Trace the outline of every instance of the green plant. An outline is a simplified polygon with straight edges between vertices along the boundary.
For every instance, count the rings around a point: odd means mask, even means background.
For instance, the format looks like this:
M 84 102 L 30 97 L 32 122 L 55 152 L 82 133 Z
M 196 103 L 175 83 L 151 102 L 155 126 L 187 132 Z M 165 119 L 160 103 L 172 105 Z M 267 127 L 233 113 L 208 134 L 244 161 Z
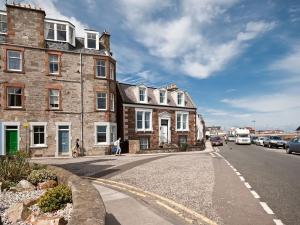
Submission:
M 44 182 L 48 180 L 57 180 L 57 177 L 55 173 L 50 170 L 46 169 L 42 169 L 38 170 L 32 170 L 28 177 L 27 178 L 28 181 L 35 185 L 39 183 Z
M 25 178 L 30 174 L 31 170 L 28 158 L 29 158 L 29 155 L 21 151 L 19 151 L 13 156 L 6 156 L 1 158 L 0 161 L 0 181 L 4 181 L 16 183 Z
M 42 212 L 47 213 L 45 212 L 50 212 L 61 209 L 62 208 L 68 203 L 71 203 L 72 201 L 72 196 L 71 189 L 67 186 L 62 184 L 50 189 L 42 196 L 40 198 L 38 201 L 38 205 L 42 211 Z
M 181 143 L 179 147 L 180 149 L 180 151 L 187 151 L 188 146 L 189 145 L 185 143 Z
M 47 165 L 40 164 L 34 163 L 31 165 L 31 169 L 33 170 L 37 170 L 46 169 L 47 167 Z

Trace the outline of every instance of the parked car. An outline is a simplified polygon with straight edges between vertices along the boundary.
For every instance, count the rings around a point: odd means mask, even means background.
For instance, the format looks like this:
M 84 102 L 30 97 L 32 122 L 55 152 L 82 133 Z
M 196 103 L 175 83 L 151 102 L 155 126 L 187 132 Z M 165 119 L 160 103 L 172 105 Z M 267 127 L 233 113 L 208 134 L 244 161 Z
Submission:
M 263 146 L 264 145 L 263 140 L 264 142 L 265 137 L 258 137 L 255 142 L 256 145 Z
M 233 135 L 229 135 L 227 140 L 230 142 L 235 142 L 235 136 Z
M 221 137 L 217 136 L 214 136 L 210 138 L 210 139 L 212 146 L 223 146 L 223 139 Z
M 294 153 L 292 152 L 299 153 L 300 153 L 300 138 L 298 138 L 300 137 L 296 138 L 288 142 L 286 146 L 286 153 L 289 154 Z
M 286 142 L 287 141 L 282 140 L 282 138 L 278 136 L 268 136 L 270 137 L 266 137 L 263 141 L 263 146 L 271 148 L 275 147 L 278 148 L 280 147 L 285 148 Z
M 251 136 L 251 144 L 256 144 L 256 142 L 258 138 L 259 137 L 253 136 Z

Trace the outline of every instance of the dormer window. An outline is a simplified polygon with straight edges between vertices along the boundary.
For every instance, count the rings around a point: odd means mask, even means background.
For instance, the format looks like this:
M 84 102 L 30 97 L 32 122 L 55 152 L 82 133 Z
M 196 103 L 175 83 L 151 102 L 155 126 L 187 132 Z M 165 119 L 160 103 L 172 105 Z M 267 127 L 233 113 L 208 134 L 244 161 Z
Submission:
M 7 31 L 7 15 L 3 13 L 4 14 L 0 13 L 0 33 L 1 33 L 5 34 Z
M 177 95 L 177 105 L 180 106 L 184 106 L 184 94 L 182 92 L 178 92 Z
M 140 87 L 139 90 L 139 101 L 142 102 L 147 102 L 147 97 L 146 88 L 142 87 Z
M 99 48 L 99 33 L 94 31 L 86 31 L 85 38 L 85 48 L 91 49 L 95 49 L 98 50 Z
M 62 24 L 57 24 L 57 40 L 61 41 L 65 41 L 67 40 L 66 31 L 66 25 Z
M 165 90 L 160 90 L 159 93 L 159 103 L 162 104 L 167 104 L 167 91 Z
M 45 39 L 47 40 L 63 42 L 67 42 L 72 45 L 74 46 L 75 44 L 75 28 L 73 25 L 66 21 L 67 22 L 62 21 L 58 21 L 51 19 L 46 19 L 45 22 Z

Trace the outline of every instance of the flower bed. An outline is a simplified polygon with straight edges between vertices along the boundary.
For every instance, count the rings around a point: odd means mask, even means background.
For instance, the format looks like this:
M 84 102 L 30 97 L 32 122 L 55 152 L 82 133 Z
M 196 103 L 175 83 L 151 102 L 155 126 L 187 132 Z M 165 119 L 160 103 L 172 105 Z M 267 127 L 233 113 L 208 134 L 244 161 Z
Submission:
M 48 169 L 44 166 L 40 166 L 35 164 L 29 164 L 29 159 L 27 155 L 23 153 L 20 153 L 16 155 L 17 156 L 1 158 L 0 165 L 0 213 L 1 219 L 0 224 L 8 225 L 13 224 L 25 225 L 36 224 L 47 222 L 46 224 L 67 224 L 71 217 L 73 207 L 72 204 L 72 193 L 69 186 L 62 184 L 58 184 L 57 180 L 57 176 L 54 171 Z

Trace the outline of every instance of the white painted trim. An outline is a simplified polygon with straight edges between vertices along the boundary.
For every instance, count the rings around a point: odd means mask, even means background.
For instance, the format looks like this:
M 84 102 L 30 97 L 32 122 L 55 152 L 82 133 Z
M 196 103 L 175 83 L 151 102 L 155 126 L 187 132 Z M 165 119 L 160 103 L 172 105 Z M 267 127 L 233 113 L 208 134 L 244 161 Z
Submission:
M 70 23 L 66 21 L 65 22 L 52 19 L 46 19 L 45 18 L 44 23 L 48 22 L 49 23 L 53 23 L 54 25 L 54 39 L 47 39 L 46 36 L 45 36 L 45 40 L 51 41 L 58 42 L 68 43 L 74 46 L 75 34 L 75 26 Z M 66 41 L 61 40 L 57 40 L 57 24 L 64 25 L 66 26 Z M 69 40 L 69 27 L 72 27 L 74 30 L 73 40 Z M 45 35 L 45 33 L 43 34 Z
M 161 105 L 168 105 L 168 102 L 167 104 L 168 100 L 168 91 L 165 89 L 159 89 L 158 96 L 158 103 Z M 165 98 L 163 103 L 160 102 L 160 94 L 161 92 L 165 92 Z
M 195 108 L 196 109 L 186 108 L 181 108 L 173 106 L 168 106 L 156 105 L 158 106 L 152 105 L 141 105 L 137 103 L 136 104 L 124 103 L 123 105 L 124 107 L 141 108 L 141 107 L 149 109 L 159 109 L 172 110 L 176 111 L 177 110 L 189 112 L 196 112 L 197 109 Z
M 175 114 L 175 130 L 178 131 L 189 131 L 189 114 L 188 112 L 180 111 L 176 111 Z M 185 114 L 187 115 L 187 120 L 186 129 L 181 129 L 183 128 L 177 129 L 177 115 L 180 114 L 182 115 Z M 183 119 L 181 125 L 181 127 L 183 123 Z M 183 116 L 180 117 L 183 118 Z
M 140 86 L 138 86 L 138 99 L 139 103 L 144 103 L 144 104 L 148 103 L 148 88 L 146 86 L 142 85 Z M 141 101 L 140 98 L 140 90 L 142 89 L 146 90 L 145 91 L 144 101 Z
M 142 132 L 149 131 L 153 131 L 153 127 L 152 120 L 153 122 L 152 115 L 153 117 L 152 109 L 139 108 L 135 108 L 135 129 L 136 133 L 138 131 L 144 131 Z M 142 124 L 143 128 L 139 129 L 137 127 L 137 112 L 143 112 L 143 123 Z M 150 125 L 149 129 L 145 129 L 144 125 L 145 119 L 145 114 L 144 112 L 150 112 Z
M 20 134 L 20 122 L 2 122 L 2 127 L 1 125 L 2 133 L 2 138 L 3 142 L 2 143 L 3 155 L 6 155 L 6 149 L 5 145 L 6 139 L 6 126 L 17 126 L 18 128 L 18 152 L 20 149 L 20 143 L 21 139 Z
M 107 111 L 108 95 L 106 92 L 102 92 L 98 91 L 100 92 L 96 92 L 96 111 Z M 98 106 L 98 96 L 97 95 L 98 93 L 105 94 L 106 97 L 104 98 L 106 99 L 105 102 L 105 109 L 100 109 Z
M 161 121 L 162 119 L 167 120 L 168 120 L 168 135 L 167 139 L 168 143 L 171 143 L 171 117 L 166 115 L 167 114 L 161 114 L 163 115 L 159 115 L 159 145 L 161 142 L 161 128 L 160 130 L 161 126 Z
M 115 126 L 116 128 L 116 132 L 117 130 L 117 123 L 105 122 L 94 122 L 94 145 L 95 147 L 99 147 L 108 146 L 112 144 L 110 141 L 111 137 L 110 136 L 111 130 L 112 128 L 110 127 Z M 97 143 L 97 126 L 106 126 L 106 142 L 101 143 Z M 117 132 L 115 135 L 117 136 Z
M 72 147 L 71 142 L 72 142 L 71 127 L 71 122 L 57 122 L 55 123 L 56 129 L 56 138 L 55 136 L 56 144 L 56 149 L 55 156 L 57 157 L 59 156 L 58 147 L 59 149 L 58 142 L 59 137 L 58 133 L 59 129 L 58 130 L 59 126 L 69 126 L 69 152 L 68 154 L 70 157 L 71 153 L 71 145 Z M 63 155 L 65 155 L 64 153 Z
M 3 15 L 7 16 L 7 13 L 3 11 L 0 10 L 0 14 Z M 0 32 L 0 34 L 2 34 L 6 35 L 8 33 L 6 32 Z M 6 23 L 7 25 L 7 20 Z
M 99 36 L 100 38 L 99 32 L 95 31 L 87 30 L 85 30 L 85 34 L 84 43 L 86 49 L 90 49 L 99 50 Z M 92 34 L 96 34 L 96 48 L 88 48 L 88 39 L 87 37 L 89 33 Z
M 47 122 L 29 122 L 30 131 L 29 129 L 30 135 L 30 148 L 41 148 L 48 147 L 47 144 L 47 139 L 48 135 L 47 130 Z M 34 126 L 44 126 L 44 144 L 37 144 L 35 145 L 33 140 L 34 136 L 33 129 Z
M 176 102 L 177 106 L 179 106 L 184 107 L 185 105 L 185 95 L 183 91 L 176 91 Z M 182 104 L 178 104 L 178 95 L 181 94 L 182 94 Z

